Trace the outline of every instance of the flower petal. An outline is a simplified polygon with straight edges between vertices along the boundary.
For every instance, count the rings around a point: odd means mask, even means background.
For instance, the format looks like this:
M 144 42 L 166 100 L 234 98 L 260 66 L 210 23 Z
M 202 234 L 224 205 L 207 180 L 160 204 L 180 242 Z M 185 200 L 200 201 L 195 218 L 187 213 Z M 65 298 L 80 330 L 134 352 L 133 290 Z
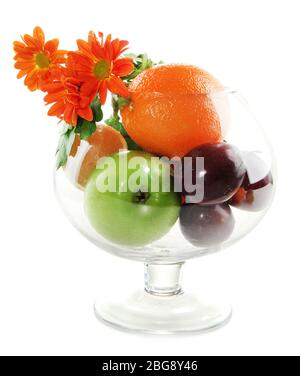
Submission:
M 19 79 L 25 76 L 30 70 L 26 69 L 28 70 L 20 70 L 17 76 L 18 80 Z
M 64 110 L 64 119 L 68 124 L 72 124 L 73 118 L 73 114 L 74 106 L 72 104 L 68 103 L 67 103 Z
M 91 44 L 91 49 L 92 53 L 95 57 L 97 60 L 104 59 L 105 57 L 105 52 L 103 46 L 100 45 L 98 41 L 93 41 Z
M 80 52 L 71 52 L 69 53 L 70 63 L 75 64 L 75 69 L 77 68 L 76 65 L 81 65 L 83 67 L 90 69 L 93 64 L 93 62 L 91 58 Z
M 18 69 L 26 69 L 30 68 L 33 69 L 35 68 L 35 64 L 32 61 L 26 62 L 17 61 L 14 65 L 15 68 Z
M 55 51 L 56 53 L 59 43 L 59 39 L 54 39 L 47 41 L 44 47 L 44 50 L 50 54 L 51 56 Z
M 88 37 L 88 43 L 90 46 L 94 43 L 98 44 L 101 48 L 103 41 L 103 36 L 100 41 L 99 43 L 99 39 L 98 41 L 96 34 L 92 31 L 90 31 Z
M 51 116 L 60 116 L 64 113 L 65 107 L 64 101 L 62 100 L 61 100 L 52 105 L 48 111 L 48 115 Z
M 44 98 L 45 102 L 50 103 L 56 102 L 57 101 L 62 98 L 63 92 L 59 91 L 55 93 L 48 93 Z
M 111 44 L 112 44 L 113 52 L 113 60 L 117 59 L 120 55 L 122 53 L 126 50 L 125 47 L 129 44 L 128 41 L 118 40 L 120 39 L 116 39 L 114 40 L 113 40 Z
M 107 97 L 107 92 L 108 90 L 107 81 L 105 80 L 101 82 L 99 88 L 99 93 L 100 101 L 101 105 L 104 105 L 106 101 Z
M 77 40 L 77 44 L 79 51 L 83 53 L 84 54 L 89 55 L 87 56 L 92 57 L 91 48 L 88 42 L 87 42 L 83 40 L 79 39 Z
M 80 101 L 80 97 L 78 93 L 73 92 L 71 93 L 66 94 L 66 100 L 74 106 L 79 106 Z
M 73 108 L 72 116 L 70 124 L 74 126 L 76 126 L 77 125 L 78 117 L 77 113 L 75 108 Z
M 31 36 L 27 34 L 25 34 L 22 38 L 26 44 L 37 52 L 41 49 L 41 45 L 39 41 Z
M 14 57 L 15 60 L 22 61 L 30 61 L 28 60 L 33 61 L 34 59 L 33 54 L 32 52 L 28 52 L 24 50 L 24 51 L 16 53 L 16 55 Z
M 93 119 L 93 113 L 90 107 L 88 106 L 89 107 L 82 108 L 77 110 L 78 115 L 83 118 L 89 121 L 92 121 Z
M 82 96 L 84 96 L 94 99 L 94 97 L 95 97 L 99 87 L 99 81 L 95 79 L 91 79 L 91 80 L 84 82 L 81 87 L 81 92 Z
M 120 95 L 126 98 L 129 98 L 130 96 L 128 89 L 124 83 L 120 78 L 115 76 L 111 76 L 111 77 L 108 81 L 107 79 L 107 84 L 108 88 L 112 93 Z
M 113 59 L 114 52 L 112 47 L 111 40 L 111 34 L 109 34 L 106 39 L 106 40 L 104 44 L 104 58 L 109 61 L 112 61 Z
M 121 77 L 125 76 L 129 74 L 133 71 L 134 68 L 132 59 L 130 58 L 122 58 L 117 60 L 116 60 L 113 65 L 113 68 L 112 73 L 116 75 Z
M 44 45 L 45 41 L 45 36 L 43 30 L 38 26 L 34 28 L 33 33 L 33 37 L 38 40 L 41 45 Z
M 38 71 L 34 70 L 33 70 L 29 72 L 24 81 L 25 85 L 32 91 L 34 91 L 38 89 Z
M 44 85 L 44 89 L 49 93 L 55 93 L 60 92 L 64 90 L 64 85 L 60 82 L 57 81 L 57 82 L 50 83 L 46 85 Z

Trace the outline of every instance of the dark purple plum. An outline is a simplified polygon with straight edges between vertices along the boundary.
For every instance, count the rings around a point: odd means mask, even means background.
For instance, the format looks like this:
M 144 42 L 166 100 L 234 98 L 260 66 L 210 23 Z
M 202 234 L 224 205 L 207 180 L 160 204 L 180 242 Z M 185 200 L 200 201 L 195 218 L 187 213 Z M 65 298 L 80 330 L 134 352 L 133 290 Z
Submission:
M 229 205 L 225 203 L 225 204 L 210 205 L 190 204 L 186 204 L 182 206 L 180 214 L 180 224 L 181 230 L 185 238 L 193 245 L 197 247 L 206 247 L 219 245 L 229 238 L 233 231 L 235 225 L 235 221 Z
M 244 159 L 246 167 L 246 173 L 241 187 L 237 193 L 229 201 L 230 205 L 237 207 L 244 210 L 256 212 L 265 209 L 268 205 L 272 197 L 274 187 L 272 174 L 264 161 L 254 152 L 248 152 L 244 154 Z
M 254 183 L 250 183 L 248 173 L 246 173 L 244 180 L 242 184 L 242 187 L 247 190 L 256 190 L 264 187 L 270 184 L 273 184 L 273 178 L 271 172 L 263 178 Z
M 246 172 L 244 180 L 241 186 L 247 190 L 254 190 L 265 187 L 269 184 L 273 184 L 273 178 L 270 169 L 262 158 L 255 152 L 243 152 L 243 158 L 246 169 Z
M 184 159 L 183 172 L 183 193 L 186 197 L 187 202 L 207 204 L 218 204 L 228 201 L 237 191 L 241 185 L 245 176 L 246 170 L 240 151 L 235 147 L 226 143 L 218 143 L 214 144 L 206 144 L 195 148 L 184 157 L 189 157 Z M 204 164 L 204 169 L 196 165 L 197 158 L 203 158 Z M 198 195 L 197 196 L 195 187 L 199 188 L 201 185 L 203 194 L 200 199 Z
M 263 187 L 254 190 L 250 190 L 246 191 L 243 187 L 230 199 L 229 204 L 240 209 L 255 212 L 257 212 L 265 209 L 269 204 L 273 194 L 273 184 L 269 184 Z

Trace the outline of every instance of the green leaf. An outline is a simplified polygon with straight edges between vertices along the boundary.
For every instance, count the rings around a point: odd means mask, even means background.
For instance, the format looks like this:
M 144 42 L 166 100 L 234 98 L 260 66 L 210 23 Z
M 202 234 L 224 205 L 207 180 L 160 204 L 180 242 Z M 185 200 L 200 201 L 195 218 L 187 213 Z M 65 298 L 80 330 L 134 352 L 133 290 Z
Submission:
M 70 125 L 66 123 L 64 123 L 61 128 L 60 133 L 60 135 L 64 135 L 65 134 L 69 131 L 74 128 L 75 127 L 73 127 Z
M 138 151 L 144 150 L 138 146 L 130 137 L 124 127 L 118 115 L 114 116 L 113 114 L 109 119 L 105 120 L 105 123 L 110 126 L 112 127 L 119 132 L 120 132 L 127 142 L 128 150 L 140 150 Z
M 75 139 L 75 130 L 73 126 L 73 129 L 69 132 L 68 137 L 68 139 L 66 141 L 66 154 L 68 158 L 69 156 Z
M 78 122 L 76 127 L 71 126 L 67 124 L 63 125 L 60 135 L 59 144 L 56 153 L 56 165 L 57 169 L 64 166 L 67 162 L 73 143 L 74 143 L 75 135 L 79 134 L 81 140 L 87 140 L 96 130 L 96 124 L 94 121 L 90 122 L 86 120 L 79 117 Z
M 82 140 L 86 140 L 96 131 L 97 127 L 95 122 L 93 121 L 91 121 L 91 122 L 84 119 L 80 118 L 76 127 L 75 132 L 80 135 L 80 139 Z
M 112 100 L 113 114 L 115 117 L 118 116 L 120 109 L 121 111 L 123 107 L 130 104 L 131 100 L 129 99 L 116 94 L 113 94 L 112 96 Z
M 65 125 L 61 132 L 61 136 L 60 136 L 58 148 L 56 154 L 56 168 L 58 169 L 66 164 L 68 158 L 75 138 L 75 128 L 71 126 L 67 125 Z
M 91 104 L 91 108 L 93 113 L 93 121 L 96 122 L 100 122 L 103 118 L 103 113 L 101 105 L 99 98 L 99 96 L 97 95 Z
M 109 119 L 105 120 L 105 124 L 106 124 L 112 127 L 116 130 L 120 132 L 123 136 L 127 136 L 127 133 L 121 121 L 120 120 L 119 116 L 117 114 L 116 116 L 112 115 Z
M 134 71 L 126 77 L 122 78 L 129 83 L 141 73 L 145 70 L 157 65 L 158 64 L 154 63 L 145 53 L 143 54 L 136 55 L 132 54 L 128 54 L 125 56 L 133 58 L 134 62 Z
M 130 99 L 126 98 L 123 97 L 118 95 L 117 97 L 117 101 L 118 109 L 121 110 L 122 108 L 130 103 Z
M 125 139 L 127 143 L 128 149 L 129 150 L 142 151 L 143 149 L 132 140 L 128 134 L 126 137 L 125 135 Z

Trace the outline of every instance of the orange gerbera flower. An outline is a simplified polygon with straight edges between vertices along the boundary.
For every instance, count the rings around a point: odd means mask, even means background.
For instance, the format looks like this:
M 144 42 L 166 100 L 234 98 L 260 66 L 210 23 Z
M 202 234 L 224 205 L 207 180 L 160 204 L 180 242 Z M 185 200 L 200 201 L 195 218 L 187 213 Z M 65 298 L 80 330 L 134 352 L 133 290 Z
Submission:
M 124 77 L 132 72 L 134 68 L 132 58 L 120 58 L 120 56 L 127 48 L 128 42 L 124 40 L 112 39 L 109 34 L 105 41 L 102 33 L 98 33 L 100 40 L 96 37 L 95 33 L 89 32 L 88 41 L 80 40 L 77 41 L 79 51 L 75 52 L 70 52 L 70 63 L 75 74 L 78 79 L 83 82 L 81 90 L 87 96 L 94 98 L 98 91 L 101 104 L 105 104 L 108 89 L 113 93 L 118 94 L 126 98 L 130 97 L 128 89 L 120 77 Z
M 56 80 L 49 84 L 44 86 L 43 89 L 47 94 L 44 99 L 47 104 L 53 104 L 48 112 L 48 116 L 56 116 L 72 126 L 77 126 L 78 116 L 79 116 L 89 121 L 93 121 L 93 113 L 90 106 L 91 102 L 90 98 L 81 93 L 81 82 L 77 79 L 69 76 L 66 69 L 58 81 Z
M 52 74 L 61 69 L 61 64 L 64 64 L 66 60 L 66 51 L 58 50 L 59 40 L 55 39 L 45 42 L 45 38 L 43 30 L 39 27 L 35 27 L 33 31 L 33 36 L 26 34 L 22 38 L 23 42 L 15 41 L 14 46 L 15 55 L 14 59 L 16 60 L 15 67 L 20 70 L 17 76 L 19 79 L 26 75 L 24 82 L 27 87 L 32 91 L 39 89 L 41 89 L 42 85 L 51 82 Z

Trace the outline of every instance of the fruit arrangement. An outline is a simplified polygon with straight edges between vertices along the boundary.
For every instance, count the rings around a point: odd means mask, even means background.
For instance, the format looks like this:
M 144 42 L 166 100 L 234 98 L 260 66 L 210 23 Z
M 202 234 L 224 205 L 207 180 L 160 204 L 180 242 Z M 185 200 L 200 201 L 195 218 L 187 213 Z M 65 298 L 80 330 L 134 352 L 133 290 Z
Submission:
M 70 181 L 83 195 L 82 203 L 86 217 L 95 232 L 112 243 L 128 247 L 142 247 L 163 238 L 178 221 L 183 236 L 189 244 L 197 248 L 216 247 L 230 239 L 236 225 L 235 212 L 242 210 L 250 216 L 268 207 L 273 191 L 273 179 L 271 171 L 258 152 L 243 150 L 228 142 L 227 135 L 230 125 L 230 107 L 225 93 L 219 101 L 215 99 L 215 94 L 226 92 L 224 86 L 211 74 L 194 65 L 155 63 L 145 54 L 127 54 L 128 42 L 98 33 L 90 32 L 87 40 L 77 40 L 77 51 L 60 50 L 58 38 L 46 42 L 43 30 L 37 26 L 31 35 L 25 34 L 20 41 L 14 42 L 15 68 L 19 70 L 18 78 L 25 77 L 24 82 L 30 91 L 41 90 L 46 104 L 51 105 L 47 115 L 58 117 L 61 132 L 57 153 L 57 169 L 62 169 Z M 109 93 L 111 97 L 111 115 L 104 121 L 104 108 Z

